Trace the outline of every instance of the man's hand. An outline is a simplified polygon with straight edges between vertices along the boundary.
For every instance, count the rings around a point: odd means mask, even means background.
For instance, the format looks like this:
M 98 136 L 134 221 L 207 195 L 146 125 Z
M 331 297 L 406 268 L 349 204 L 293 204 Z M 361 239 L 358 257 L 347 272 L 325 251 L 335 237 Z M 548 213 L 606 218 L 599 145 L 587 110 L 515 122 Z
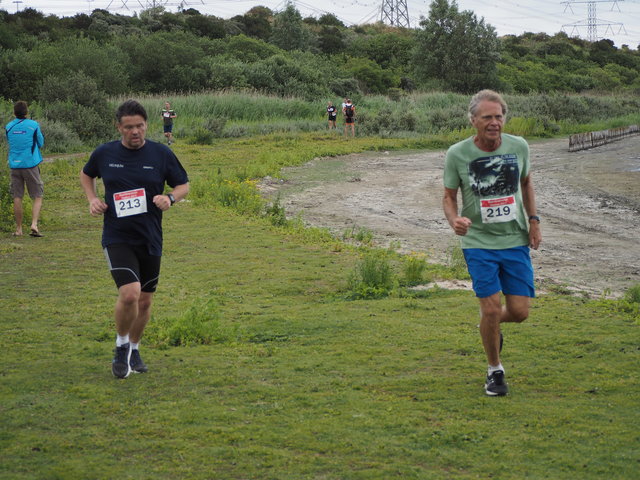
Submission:
M 472 223 L 470 219 L 466 217 L 459 217 L 461 216 L 455 218 L 451 224 L 451 226 L 456 234 L 456 235 L 463 236 L 467 235 L 468 230 Z
M 542 240 L 542 237 L 539 222 L 534 220 L 530 222 L 529 233 L 529 244 L 532 249 L 537 250 Z
M 157 195 L 153 197 L 153 202 L 161 211 L 165 211 L 169 209 L 171 206 L 171 202 L 169 198 L 166 194 L 161 194 L 163 195 Z
M 93 216 L 98 216 L 104 213 L 108 209 L 108 205 L 97 196 L 90 201 L 89 206 L 90 214 Z

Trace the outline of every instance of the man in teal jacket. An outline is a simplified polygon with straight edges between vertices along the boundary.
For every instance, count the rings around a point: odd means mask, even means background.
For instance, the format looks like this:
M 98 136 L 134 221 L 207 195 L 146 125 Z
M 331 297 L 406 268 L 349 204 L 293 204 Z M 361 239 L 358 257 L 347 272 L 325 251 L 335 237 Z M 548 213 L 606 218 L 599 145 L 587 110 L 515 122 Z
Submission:
M 36 121 L 27 118 L 28 110 L 26 102 L 20 100 L 14 104 L 15 119 L 6 125 L 5 130 L 9 148 L 8 163 L 11 170 L 10 191 L 14 204 L 14 213 L 16 224 L 15 236 L 22 235 L 22 223 L 23 215 L 22 200 L 24 195 L 25 185 L 33 202 L 30 235 L 34 237 L 43 237 L 38 228 L 38 222 L 42 205 L 42 201 L 44 190 L 39 165 L 42 161 L 42 156 L 40 150 L 44 144 L 44 138 L 39 125 Z

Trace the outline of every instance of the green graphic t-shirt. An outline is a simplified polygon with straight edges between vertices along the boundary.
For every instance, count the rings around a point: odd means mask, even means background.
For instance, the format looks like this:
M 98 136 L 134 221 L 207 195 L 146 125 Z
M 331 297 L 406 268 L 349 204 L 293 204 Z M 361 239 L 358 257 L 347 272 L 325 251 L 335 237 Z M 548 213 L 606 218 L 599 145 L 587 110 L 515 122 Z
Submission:
M 502 134 L 502 145 L 493 152 L 484 152 L 475 145 L 472 137 L 455 144 L 447 150 L 444 173 L 444 187 L 452 189 L 462 189 L 462 207 L 461 216 L 469 218 L 472 222 L 467 234 L 461 237 L 462 248 L 505 249 L 529 244 L 528 223 L 522 199 L 520 181 L 528 176 L 530 165 L 528 144 L 523 138 L 507 134 Z

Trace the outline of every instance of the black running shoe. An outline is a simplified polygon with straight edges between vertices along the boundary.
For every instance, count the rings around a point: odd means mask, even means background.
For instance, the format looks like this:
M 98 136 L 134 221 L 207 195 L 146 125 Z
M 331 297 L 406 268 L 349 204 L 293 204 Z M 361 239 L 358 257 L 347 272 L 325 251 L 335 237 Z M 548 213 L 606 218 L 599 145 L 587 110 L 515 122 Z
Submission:
M 487 395 L 492 396 L 505 396 L 508 392 L 508 388 L 505 380 L 503 371 L 498 370 L 487 376 L 485 387 L 485 391 Z
M 114 356 L 112 363 L 112 371 L 114 376 L 118 378 L 127 378 L 130 372 L 129 363 L 129 351 L 130 353 L 129 342 L 119 347 L 115 347 Z
M 140 354 L 138 349 L 132 349 L 131 352 L 129 363 L 131 370 L 136 373 L 144 373 L 148 371 L 148 369 L 146 365 L 141 358 Z

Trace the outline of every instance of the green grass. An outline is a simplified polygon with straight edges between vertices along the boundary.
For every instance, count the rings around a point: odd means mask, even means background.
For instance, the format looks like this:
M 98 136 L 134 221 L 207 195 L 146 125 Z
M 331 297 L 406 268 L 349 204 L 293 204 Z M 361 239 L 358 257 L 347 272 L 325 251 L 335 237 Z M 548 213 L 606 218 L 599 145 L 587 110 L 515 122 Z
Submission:
M 352 479 L 627 479 L 636 477 L 639 464 L 639 326 L 634 294 L 625 303 L 552 294 L 535 299 L 529 321 L 505 328 L 504 362 L 512 393 L 506 398 L 486 398 L 482 389 L 485 361 L 477 329 L 478 305 L 472 293 L 437 289 L 413 297 L 399 293 L 377 300 L 347 300 L 349 278 L 361 254 L 316 230 L 306 231 L 293 224 L 277 227 L 258 215 L 246 216 L 222 207 L 203 193 L 175 206 L 165 216 L 165 253 L 160 284 L 142 352 L 151 372 L 118 381 L 110 373 L 114 334 L 112 312 L 116 296 L 100 247 L 101 219 L 90 217 L 76 177 L 84 159 L 73 159 L 42 165 L 47 190 L 42 227 L 45 238 L 12 238 L 5 232 L 0 240 L 0 348 L 3 353 L 0 388 L 0 479 L 8 479 Z M 359 139 L 353 142 L 312 135 L 223 141 L 209 148 L 177 144 L 176 151 L 195 184 L 221 176 L 239 181 L 329 152 L 336 154 L 375 148 L 418 148 L 401 140 Z M 169 346 L 170 326 L 188 329 L 191 321 L 209 330 L 191 330 L 208 341 L 186 341 L 190 346 Z M 425 276 L 447 275 L 447 267 L 430 267 Z

